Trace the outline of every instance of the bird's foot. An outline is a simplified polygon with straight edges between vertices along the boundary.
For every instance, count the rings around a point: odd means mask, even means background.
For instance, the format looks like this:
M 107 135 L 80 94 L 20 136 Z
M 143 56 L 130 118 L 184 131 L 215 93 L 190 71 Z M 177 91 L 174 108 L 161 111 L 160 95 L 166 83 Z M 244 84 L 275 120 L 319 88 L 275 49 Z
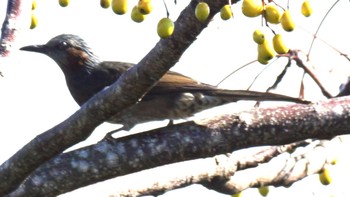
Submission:
M 111 131 L 106 134 L 103 140 L 106 140 L 111 141 L 115 139 L 112 135 L 117 132 L 124 130 L 125 130 L 124 127 L 121 127 L 121 128 L 114 130 Z

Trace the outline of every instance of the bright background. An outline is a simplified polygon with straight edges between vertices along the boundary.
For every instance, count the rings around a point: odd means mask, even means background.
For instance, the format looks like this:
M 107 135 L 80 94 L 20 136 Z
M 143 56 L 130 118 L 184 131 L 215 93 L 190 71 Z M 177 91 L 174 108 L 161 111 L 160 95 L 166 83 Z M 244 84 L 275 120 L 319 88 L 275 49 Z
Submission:
M 1 133 L 0 144 L 0 161 L 3 162 L 34 137 L 59 123 L 79 109 L 77 105 L 71 97 L 66 87 L 63 75 L 58 66 L 50 59 L 44 55 L 14 50 L 11 56 L 0 65 L 0 71 L 6 76 L 0 79 L 0 88 L 1 92 L 0 103 L 0 129 Z M 57 1 L 37 0 L 37 8 L 34 12 L 38 19 L 38 27 L 33 30 L 29 30 L 30 18 L 28 18 L 28 27 L 22 30 L 15 48 L 28 45 L 45 43 L 54 36 L 64 33 L 68 33 L 80 35 L 102 59 L 123 61 L 136 63 L 147 54 L 159 39 L 156 32 L 157 21 L 166 16 L 166 12 L 162 1 L 154 1 L 154 10 L 142 24 L 134 23 L 130 18 L 130 12 L 122 16 L 115 15 L 111 9 L 102 9 L 99 5 L 99 1 L 72 0 L 70 5 L 65 8 L 60 7 Z M 203 82 L 215 85 L 231 71 L 255 59 L 257 55 L 256 45 L 252 40 L 252 32 L 261 26 L 261 18 L 246 18 L 241 12 L 241 3 L 233 5 L 234 20 L 222 21 L 218 15 L 190 47 L 172 70 L 177 71 Z M 303 17 L 300 12 L 302 0 L 290 1 L 290 10 L 298 27 L 291 33 L 283 32 L 279 26 L 272 26 L 278 33 L 282 33 L 289 47 L 293 49 L 300 49 L 307 54 L 313 36 L 308 32 L 315 32 L 322 18 L 334 2 L 310 0 L 315 12 L 310 18 Z M 314 44 L 310 57 L 311 61 L 309 65 L 314 68 L 320 79 L 331 92 L 336 93 L 341 82 L 346 80 L 349 72 L 348 61 L 318 39 Z M 345 54 L 350 54 L 348 49 L 350 31 L 345 24 L 350 15 L 348 11 L 350 7 L 349 1 L 341 0 L 325 21 L 317 36 Z M 265 66 L 255 63 L 229 78 L 219 87 L 234 89 L 246 89 L 254 78 Z M 281 191 L 284 196 L 299 194 L 310 196 L 329 196 L 330 187 L 323 187 L 311 177 L 313 185 L 305 187 L 305 180 L 286 190 L 280 189 L 274 191 Z M 293 65 L 279 87 L 276 92 L 298 97 L 299 87 L 302 71 Z M 275 78 L 285 65 L 286 60 L 282 59 L 275 63 L 257 80 L 252 89 L 263 91 L 273 83 Z M 76 196 L 80 194 L 87 196 L 106 196 L 113 193 L 113 187 L 105 184 L 116 184 L 109 181 L 95 186 L 82 189 L 63 196 Z M 105 132 L 116 128 L 117 126 L 105 123 L 98 128 L 87 141 L 83 142 L 79 146 L 94 143 L 104 136 Z M 167 2 L 171 19 L 175 20 L 182 9 L 187 5 L 189 1 L 179 0 L 175 6 L 173 0 Z M 306 82 L 306 98 L 312 100 L 324 98 L 307 76 Z M 191 193 L 215 196 L 221 196 L 214 192 L 210 192 L 199 186 L 194 186 L 189 189 L 182 191 L 181 195 Z M 0 16 L 5 17 L 6 1 L 0 1 Z M 225 110 L 230 111 L 240 106 L 234 104 L 216 111 L 221 113 Z M 135 127 L 135 130 L 143 130 L 153 127 L 154 123 Z M 129 0 L 129 10 L 136 4 L 137 0 Z M 175 196 L 180 194 L 175 192 L 170 192 L 164 196 Z M 272 40 L 272 34 L 265 28 L 268 36 Z M 259 196 L 255 190 L 249 196 Z M 286 1 L 279 1 L 282 6 L 286 7 Z M 118 134 L 125 135 L 126 131 Z M 276 192 L 276 196 L 282 193 Z

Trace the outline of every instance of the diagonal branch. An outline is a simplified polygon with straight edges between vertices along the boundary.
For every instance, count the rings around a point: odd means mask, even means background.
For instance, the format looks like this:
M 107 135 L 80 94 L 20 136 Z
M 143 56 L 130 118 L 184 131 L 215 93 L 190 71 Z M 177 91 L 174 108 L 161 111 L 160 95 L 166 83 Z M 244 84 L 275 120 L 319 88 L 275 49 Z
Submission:
M 111 141 L 105 140 L 93 145 L 62 154 L 42 165 L 10 196 L 19 196 L 23 194 L 37 196 L 49 196 L 61 194 L 87 185 L 115 177 L 171 163 L 213 156 L 248 147 L 263 145 L 280 145 L 311 138 L 330 138 L 337 135 L 350 133 L 350 97 L 341 97 L 309 105 L 296 104 L 287 106 L 264 108 L 241 113 L 237 115 L 224 115 L 207 120 L 196 122 L 188 122 L 120 138 Z

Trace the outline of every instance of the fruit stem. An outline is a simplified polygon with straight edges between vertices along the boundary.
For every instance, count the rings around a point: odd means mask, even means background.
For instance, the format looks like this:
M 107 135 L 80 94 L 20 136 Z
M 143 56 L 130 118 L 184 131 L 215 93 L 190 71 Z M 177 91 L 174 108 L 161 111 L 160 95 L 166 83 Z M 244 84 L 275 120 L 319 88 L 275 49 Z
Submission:
M 166 14 L 167 18 L 169 18 L 169 14 L 170 15 L 166 4 L 165 0 L 163 0 L 164 5 L 166 10 Z M 176 5 L 176 0 L 175 3 Z

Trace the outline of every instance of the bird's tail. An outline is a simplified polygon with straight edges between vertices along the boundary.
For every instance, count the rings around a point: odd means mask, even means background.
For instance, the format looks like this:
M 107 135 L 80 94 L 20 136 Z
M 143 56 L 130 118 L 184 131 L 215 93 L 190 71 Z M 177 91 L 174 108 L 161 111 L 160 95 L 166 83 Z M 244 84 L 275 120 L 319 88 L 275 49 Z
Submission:
M 302 99 L 288 96 L 284 95 L 266 92 L 262 92 L 243 90 L 232 90 L 218 89 L 216 90 L 212 90 L 205 93 L 205 95 L 210 96 L 218 96 L 222 98 L 228 102 L 233 102 L 242 100 L 261 101 L 279 101 L 292 102 L 304 104 L 308 104 L 312 102 Z

